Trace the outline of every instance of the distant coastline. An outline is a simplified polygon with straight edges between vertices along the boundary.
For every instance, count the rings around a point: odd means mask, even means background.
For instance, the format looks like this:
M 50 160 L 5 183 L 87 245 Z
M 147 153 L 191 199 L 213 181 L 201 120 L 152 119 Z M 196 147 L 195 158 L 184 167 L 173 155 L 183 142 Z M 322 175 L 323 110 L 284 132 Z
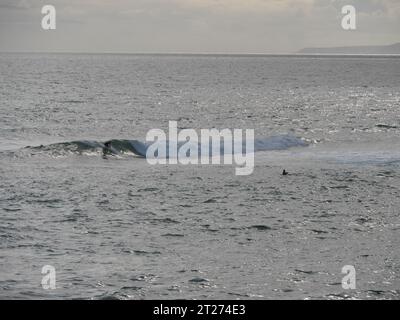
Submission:
M 0 51 L 0 55 L 85 55 L 110 55 L 133 56 L 160 56 L 205 57 L 289 57 L 308 57 L 312 56 L 327 57 L 344 57 L 348 56 L 357 57 L 389 57 L 398 58 L 400 55 L 400 42 L 395 44 L 380 46 L 358 46 L 336 47 L 314 47 L 304 48 L 296 52 L 283 52 L 279 53 L 259 52 L 231 52 L 233 53 L 225 52 L 116 52 L 94 52 L 54 51 Z
M 202 58 L 206 58 L 210 57 L 215 58 L 289 58 L 338 58 L 336 59 L 345 58 L 357 58 L 361 59 L 374 58 L 374 59 L 378 58 L 389 59 L 387 58 L 400 59 L 400 53 L 329 53 L 299 53 L 301 52 L 293 53 L 136 53 L 134 52 L 130 53 L 108 52 L 103 53 L 101 52 L 0 52 L 0 56 L 8 56 L 12 55 L 19 56 L 55 56 L 67 56 L 116 56 L 127 57 L 131 56 L 142 57 L 158 57 L 162 58 L 175 57 L 187 57 L 191 58 L 195 57 Z
M 381 46 L 355 46 L 341 47 L 309 48 L 305 48 L 297 52 L 297 54 L 338 54 L 361 55 L 395 55 L 400 54 L 400 43 L 394 43 L 396 44 Z

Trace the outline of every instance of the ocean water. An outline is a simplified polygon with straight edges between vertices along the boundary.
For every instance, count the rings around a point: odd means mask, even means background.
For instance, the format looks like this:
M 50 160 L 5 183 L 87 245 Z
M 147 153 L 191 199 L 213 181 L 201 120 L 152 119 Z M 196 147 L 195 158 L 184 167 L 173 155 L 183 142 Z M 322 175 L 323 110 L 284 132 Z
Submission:
M 0 298 L 23 299 L 374 299 L 399 299 L 400 295 L 400 139 L 400 57 L 320 57 L 176 55 L 0 54 L 0 255 Z M 156 128 L 167 130 L 169 121 L 177 121 L 179 128 L 255 129 L 256 138 L 273 147 L 255 153 L 254 174 L 236 177 L 233 165 L 208 166 L 150 165 L 142 158 L 126 153 L 103 158 L 101 144 L 112 139 L 117 144 L 135 140 L 144 142 L 147 131 Z M 347 264 L 355 267 L 357 288 L 348 290 L 342 288 L 342 268 Z M 46 290 L 41 286 L 44 265 L 54 266 L 56 273 L 56 290 Z M 284 168 L 291 174 L 281 176 Z M 287 144 L 287 140 L 303 142 Z

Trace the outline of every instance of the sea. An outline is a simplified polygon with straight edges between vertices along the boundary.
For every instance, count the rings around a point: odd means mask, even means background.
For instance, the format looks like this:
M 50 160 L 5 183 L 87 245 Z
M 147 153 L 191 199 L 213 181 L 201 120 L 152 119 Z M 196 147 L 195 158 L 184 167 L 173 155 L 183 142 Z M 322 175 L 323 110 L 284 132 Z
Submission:
M 343 299 L 400 299 L 400 56 L 206 55 L 55 54 L 25 53 L 1 53 L 0 62 L 0 299 Z M 235 164 L 206 165 L 149 164 L 147 160 L 134 154 L 126 144 L 132 141 L 145 142 L 146 134 L 153 129 L 168 130 L 169 121 L 176 121 L 180 129 L 253 129 L 257 140 L 270 147 L 255 151 L 254 173 L 246 176 L 235 175 Z M 104 156 L 103 144 L 109 140 L 120 147 L 117 154 Z

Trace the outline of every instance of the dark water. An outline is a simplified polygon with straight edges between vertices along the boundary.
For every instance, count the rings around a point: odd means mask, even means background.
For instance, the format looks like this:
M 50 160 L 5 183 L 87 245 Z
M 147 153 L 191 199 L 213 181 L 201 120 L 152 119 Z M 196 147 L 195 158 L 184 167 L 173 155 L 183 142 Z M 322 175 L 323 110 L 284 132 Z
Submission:
M 398 299 L 400 295 L 399 233 L 400 181 L 400 90 L 400 58 L 350 58 L 174 56 L 89 55 L 19 55 L 1 54 L 0 59 L 0 254 L 0 298 L 94 298 L 148 299 L 152 298 L 305 299 L 309 298 L 348 299 L 354 298 Z M 254 129 L 257 137 L 288 136 L 301 138 L 308 146 L 257 152 L 254 173 L 249 176 L 235 176 L 233 166 L 151 166 L 144 160 L 128 154 L 102 159 L 101 144 L 105 141 L 144 140 L 147 131 L 154 128 L 167 129 L 169 120 L 177 120 L 180 128 L 231 128 Z M 44 290 L 41 285 L 43 265 L 53 265 L 56 270 L 56 290 Z M 341 268 L 346 265 L 356 267 L 356 290 L 343 290 Z M 86 141 L 98 143 L 101 147 L 80 148 Z M 291 173 L 287 176 L 280 175 L 283 168 Z

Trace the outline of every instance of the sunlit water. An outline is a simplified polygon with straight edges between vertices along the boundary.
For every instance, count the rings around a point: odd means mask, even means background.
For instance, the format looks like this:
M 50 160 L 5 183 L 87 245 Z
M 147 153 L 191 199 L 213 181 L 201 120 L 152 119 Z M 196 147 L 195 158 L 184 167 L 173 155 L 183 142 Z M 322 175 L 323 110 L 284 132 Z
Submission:
M 0 298 L 169 299 L 184 298 L 271 299 L 349 299 L 353 298 L 400 299 L 400 221 L 399 217 L 400 199 L 400 58 L 369 58 L 178 56 L 89 55 L 22 55 L 1 54 L 0 59 L 0 272 Z M 216 166 L 150 166 L 145 160 L 126 153 L 104 159 L 100 147 L 79 149 L 81 141 L 135 140 L 144 141 L 147 131 L 154 128 L 168 129 L 168 120 L 177 120 L 180 128 L 231 128 L 254 129 L 257 138 L 288 136 L 306 141 L 308 145 L 257 152 L 254 173 L 249 176 L 235 176 L 234 165 Z M 56 290 L 44 290 L 41 285 L 43 265 L 56 267 Z M 342 268 L 345 264 L 356 267 L 356 290 L 342 289 Z M 284 168 L 290 172 L 288 176 L 280 175 Z

